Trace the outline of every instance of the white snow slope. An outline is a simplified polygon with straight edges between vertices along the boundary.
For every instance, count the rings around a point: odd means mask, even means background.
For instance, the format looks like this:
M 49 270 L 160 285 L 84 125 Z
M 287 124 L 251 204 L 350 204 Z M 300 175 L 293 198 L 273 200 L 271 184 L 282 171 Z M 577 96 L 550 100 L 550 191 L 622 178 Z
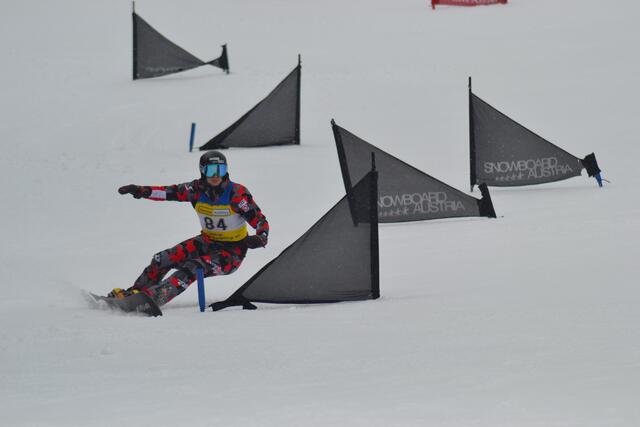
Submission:
M 228 43 L 232 74 L 208 67 L 161 78 L 131 81 L 131 3 L 123 0 L 3 1 L 0 22 L 1 75 L 0 168 L 2 209 L 0 263 L 0 424 L 4 426 L 277 426 L 288 425 L 411 426 L 640 426 L 640 298 L 637 243 L 640 221 L 637 179 L 640 58 L 638 54 L 640 4 L 634 0 L 511 0 L 508 5 L 472 8 L 441 7 L 434 13 L 424 0 L 225 0 L 137 1 L 136 11 L 171 40 L 205 60 L 217 57 L 222 43 Z M 475 94 L 578 157 L 595 151 L 609 185 L 602 189 L 585 176 L 550 185 L 491 190 L 499 219 L 463 219 L 380 226 L 381 300 L 317 306 L 260 305 L 257 311 L 198 312 L 195 285 L 165 307 L 163 318 L 146 318 L 89 309 L 79 290 L 105 293 L 113 287 L 129 287 L 154 253 L 198 233 L 198 220 L 189 205 L 136 200 L 115 193 L 121 184 L 172 184 L 196 178 L 198 153 L 187 153 L 190 122 L 197 122 L 198 146 L 222 130 L 260 100 L 295 66 L 299 52 L 303 62 L 302 146 L 228 150 L 232 179 L 247 185 L 269 218 L 272 232 L 269 247 L 251 252 L 236 275 L 207 279 L 207 301 L 221 301 L 305 231 L 344 194 L 329 119 L 456 188 L 468 190 L 467 76 L 473 76 Z

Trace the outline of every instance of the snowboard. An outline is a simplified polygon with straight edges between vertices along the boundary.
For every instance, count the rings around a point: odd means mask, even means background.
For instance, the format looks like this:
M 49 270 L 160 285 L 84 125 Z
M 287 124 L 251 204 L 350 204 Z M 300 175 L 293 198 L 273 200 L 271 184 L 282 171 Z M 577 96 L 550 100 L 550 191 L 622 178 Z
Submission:
M 88 296 L 94 304 L 99 305 L 102 301 L 110 308 L 120 310 L 127 313 L 134 312 L 144 314 L 148 316 L 162 316 L 162 311 L 148 295 L 144 293 L 133 294 L 121 299 L 97 295 L 88 292 Z

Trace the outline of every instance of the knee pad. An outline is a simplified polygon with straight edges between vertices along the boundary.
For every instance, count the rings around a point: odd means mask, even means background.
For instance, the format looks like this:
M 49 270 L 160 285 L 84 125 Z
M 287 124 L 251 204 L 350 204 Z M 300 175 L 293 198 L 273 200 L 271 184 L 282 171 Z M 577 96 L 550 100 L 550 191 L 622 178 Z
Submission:
M 164 251 L 157 253 L 152 257 L 151 264 L 156 265 L 160 267 L 162 267 L 170 265 L 170 262 L 168 254 Z

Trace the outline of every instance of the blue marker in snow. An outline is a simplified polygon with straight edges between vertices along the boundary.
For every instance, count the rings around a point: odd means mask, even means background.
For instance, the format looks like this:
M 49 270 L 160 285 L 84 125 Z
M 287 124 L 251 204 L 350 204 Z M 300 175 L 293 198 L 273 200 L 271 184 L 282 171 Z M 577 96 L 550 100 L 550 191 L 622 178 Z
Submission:
M 603 180 L 600 173 L 597 173 L 595 176 L 595 178 L 598 183 L 599 187 L 602 187 L 603 185 Z
M 194 141 L 195 133 L 196 123 L 192 123 L 191 126 L 190 138 L 189 145 L 189 152 L 192 152 Z
M 198 301 L 199 301 L 200 312 L 204 312 L 205 310 L 205 299 L 204 280 L 203 271 L 200 267 L 197 270 Z

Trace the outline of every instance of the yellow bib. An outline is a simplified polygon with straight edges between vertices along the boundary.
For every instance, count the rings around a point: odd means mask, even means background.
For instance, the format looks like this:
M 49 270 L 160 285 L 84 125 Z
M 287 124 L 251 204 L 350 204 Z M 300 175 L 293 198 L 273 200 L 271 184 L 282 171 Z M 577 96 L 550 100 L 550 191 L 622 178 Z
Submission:
M 213 204 L 210 198 L 205 194 L 201 195 L 194 207 L 201 223 L 202 232 L 213 240 L 228 242 L 233 242 L 243 240 L 247 235 L 247 229 L 246 222 L 242 216 L 233 211 L 232 207 L 229 202 L 232 183 L 231 182 L 218 202 L 218 204 Z

